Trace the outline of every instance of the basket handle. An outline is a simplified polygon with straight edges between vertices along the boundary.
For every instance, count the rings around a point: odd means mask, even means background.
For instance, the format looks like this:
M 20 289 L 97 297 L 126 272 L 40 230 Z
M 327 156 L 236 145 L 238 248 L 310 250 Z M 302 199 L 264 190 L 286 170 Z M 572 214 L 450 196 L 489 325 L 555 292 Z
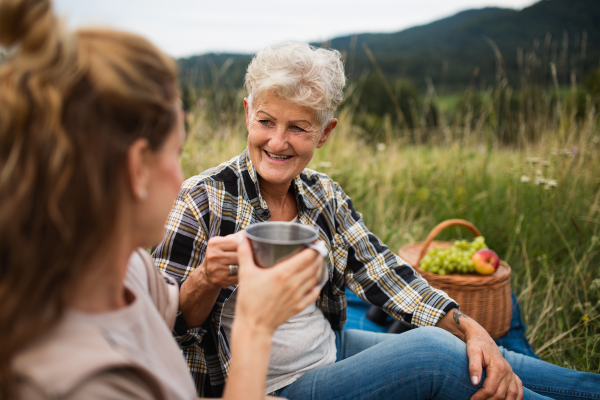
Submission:
M 465 227 L 469 229 L 472 234 L 476 237 L 481 235 L 480 231 L 471 223 L 465 220 L 459 219 L 451 219 L 442 222 L 435 226 L 429 234 L 425 241 L 421 251 L 416 265 L 418 265 L 427 252 L 428 248 L 431 243 L 439 233 L 448 227 L 456 225 Z

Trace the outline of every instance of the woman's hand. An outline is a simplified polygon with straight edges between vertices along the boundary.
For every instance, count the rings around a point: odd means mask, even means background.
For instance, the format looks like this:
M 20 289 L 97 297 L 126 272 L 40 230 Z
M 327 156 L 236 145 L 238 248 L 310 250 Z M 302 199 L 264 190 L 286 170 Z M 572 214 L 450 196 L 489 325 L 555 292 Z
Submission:
M 190 274 L 180 287 L 180 309 L 187 324 L 190 328 L 202 325 L 210 313 L 221 288 L 225 288 L 238 283 L 238 276 L 232 276 L 229 265 L 237 264 L 237 258 L 238 238 L 244 233 L 238 233 L 222 237 L 214 237 L 208 240 L 205 260 L 195 269 Z
M 514 400 L 521 400 L 523 396 L 523 389 L 521 379 L 513 372 L 511 367 L 501 354 L 497 346 L 485 329 L 474 320 L 463 314 L 457 309 L 453 309 L 437 322 L 436 326 L 446 330 L 462 339 L 466 344 L 469 363 L 469 371 L 473 386 L 481 383 L 483 370 L 486 372 L 486 378 L 481 388 L 472 396 L 471 400 L 501 399 Z
M 485 369 L 486 377 L 482 387 L 472 396 L 471 400 L 499 399 L 520 400 L 523 398 L 523 390 L 522 383 L 519 377 L 513 372 L 511 367 L 501 354 L 497 346 L 485 329 L 472 320 L 477 325 L 465 331 L 465 339 L 467 347 L 467 356 L 469 360 L 469 371 L 472 378 L 474 384 L 481 382 L 483 369 Z
M 236 306 L 234 324 L 237 319 L 243 320 L 245 323 L 256 324 L 268 329 L 271 333 L 282 323 L 302 310 L 317 299 L 321 288 L 316 286 L 320 279 L 323 265 L 323 256 L 314 250 L 307 249 L 280 263 L 270 268 L 261 268 L 255 265 L 250 245 L 248 239 L 244 237 L 238 248 L 238 258 L 240 281 Z
M 210 238 L 207 243 L 206 257 L 200 267 L 200 271 L 204 276 L 206 283 L 216 288 L 226 288 L 238 283 L 238 276 L 231 276 L 230 265 L 238 264 L 238 254 L 237 254 L 239 238 L 243 233 L 239 232 L 231 235 L 221 237 L 219 236 Z
M 316 300 L 321 288 L 316 286 L 320 279 L 320 273 L 324 257 L 315 250 L 307 249 L 270 268 L 260 268 L 254 264 L 252 252 L 248 239 L 242 236 L 238 249 L 238 259 L 240 283 L 236 303 L 235 314 L 230 338 L 232 357 L 227 384 L 224 393 L 224 399 L 242 399 L 253 400 L 264 399 L 265 385 L 273 333 L 278 326 Z

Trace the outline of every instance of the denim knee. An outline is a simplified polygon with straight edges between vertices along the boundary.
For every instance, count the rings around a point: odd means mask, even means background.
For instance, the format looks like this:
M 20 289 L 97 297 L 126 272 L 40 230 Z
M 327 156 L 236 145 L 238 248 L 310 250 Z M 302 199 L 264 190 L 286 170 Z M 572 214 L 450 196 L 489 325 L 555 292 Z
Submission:
M 433 357 L 437 358 L 447 356 L 451 359 L 455 359 L 456 356 L 466 356 L 466 347 L 465 343 L 450 333 L 443 329 L 435 327 L 423 327 L 410 331 L 415 333 L 409 342 L 404 342 L 406 346 L 416 348 L 422 353 L 424 358 L 428 358 Z

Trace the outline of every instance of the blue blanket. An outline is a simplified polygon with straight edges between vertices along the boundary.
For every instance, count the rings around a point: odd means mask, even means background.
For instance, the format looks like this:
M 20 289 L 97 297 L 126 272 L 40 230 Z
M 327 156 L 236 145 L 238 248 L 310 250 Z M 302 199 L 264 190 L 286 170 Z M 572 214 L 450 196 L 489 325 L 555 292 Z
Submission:
M 495 340 L 498 345 L 510 350 L 533 357 L 539 358 L 534 352 L 525 336 L 525 332 L 526 328 L 521 319 L 521 312 L 515 294 L 511 292 L 512 296 L 512 318 L 510 328 L 507 334 Z M 346 289 L 347 303 L 348 301 L 347 322 L 344 329 L 356 329 L 377 332 L 387 332 L 388 326 L 393 322 L 392 318 L 388 316 L 385 325 L 379 325 L 366 318 L 366 314 L 371 306 L 363 301 L 350 291 Z

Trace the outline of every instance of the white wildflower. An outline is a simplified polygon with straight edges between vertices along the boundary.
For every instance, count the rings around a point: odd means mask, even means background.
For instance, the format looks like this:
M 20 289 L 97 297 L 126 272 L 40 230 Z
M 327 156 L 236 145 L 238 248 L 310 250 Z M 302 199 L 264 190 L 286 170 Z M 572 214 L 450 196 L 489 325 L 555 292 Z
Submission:
M 568 149 L 560 149 L 558 152 L 558 154 L 563 155 L 566 157 L 572 157 L 573 155 L 573 153 Z
M 552 187 L 557 187 L 557 182 L 556 180 L 548 179 L 549 180 L 545 180 L 547 181 L 545 182 L 547 186 Z
M 539 168 L 537 171 L 536 169 L 536 175 L 538 176 L 542 176 L 542 172 Z
M 545 184 L 546 182 L 546 180 L 544 178 L 540 177 L 536 177 L 534 181 L 535 186 L 536 185 Z
M 376 147 L 378 152 L 379 150 L 380 152 L 385 151 L 387 147 L 385 143 L 378 143 Z
M 530 158 L 526 158 L 525 161 L 527 163 L 535 164 L 540 162 L 541 161 L 540 158 L 536 157 L 532 157 Z
M 543 161 L 542 160 L 541 165 L 545 167 L 549 167 L 550 165 L 550 161 Z
M 521 182 L 525 183 L 530 182 L 530 178 L 528 176 L 524 175 L 522 175 L 520 179 Z

